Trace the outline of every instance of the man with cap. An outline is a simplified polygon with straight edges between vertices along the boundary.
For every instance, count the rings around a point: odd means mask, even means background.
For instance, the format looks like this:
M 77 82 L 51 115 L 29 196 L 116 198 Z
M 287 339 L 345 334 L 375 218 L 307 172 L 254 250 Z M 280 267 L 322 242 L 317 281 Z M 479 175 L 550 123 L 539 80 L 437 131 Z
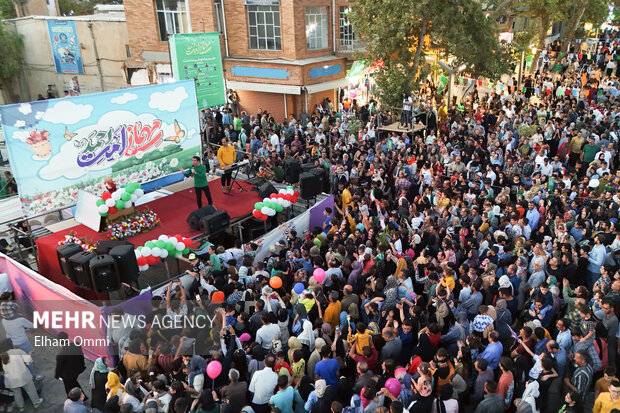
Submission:
M 203 276 L 205 272 L 205 266 L 195 253 L 189 253 L 188 259 L 192 267 L 193 268 L 185 270 L 185 274 L 188 274 L 193 277 L 193 281 L 189 291 L 190 298 L 199 293 L 199 287 Z

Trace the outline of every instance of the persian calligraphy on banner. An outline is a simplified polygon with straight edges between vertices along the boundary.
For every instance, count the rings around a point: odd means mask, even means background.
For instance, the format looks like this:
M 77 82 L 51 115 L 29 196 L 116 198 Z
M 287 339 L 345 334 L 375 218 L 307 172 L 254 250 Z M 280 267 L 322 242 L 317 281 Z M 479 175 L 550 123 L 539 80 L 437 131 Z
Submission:
M 194 80 L 195 84 L 198 105 L 200 109 L 226 104 L 226 97 L 220 48 L 219 33 L 194 33 L 192 34 L 173 34 L 169 40 L 173 73 L 176 80 Z
M 0 107 L 1 122 L 20 197 L 25 211 L 28 215 L 74 204 L 79 188 L 98 195 L 103 191 L 105 177 L 111 177 L 119 183 L 151 181 L 178 172 L 178 168 L 191 165 L 191 157 L 200 152 L 200 135 L 195 91 L 192 80 L 131 89 L 12 105 Z

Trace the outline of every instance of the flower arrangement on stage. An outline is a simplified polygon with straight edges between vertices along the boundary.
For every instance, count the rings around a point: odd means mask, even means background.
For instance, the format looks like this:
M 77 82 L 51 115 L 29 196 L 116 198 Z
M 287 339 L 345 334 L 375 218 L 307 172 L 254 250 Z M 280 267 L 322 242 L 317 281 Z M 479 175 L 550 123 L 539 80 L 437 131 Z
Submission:
M 114 181 L 110 179 L 106 183 L 106 187 L 107 191 L 103 192 L 101 197 L 96 202 L 96 206 L 100 215 L 104 217 L 110 214 L 114 214 L 119 210 L 129 208 L 134 205 L 137 199 L 141 197 L 144 193 L 139 183 L 130 183 L 122 186 L 117 190 Z
M 299 194 L 300 193 L 291 186 L 289 186 L 285 189 L 280 189 L 278 194 L 271 194 L 269 198 L 264 198 L 262 202 L 257 202 L 253 211 L 253 216 L 263 221 L 266 221 L 268 217 L 273 216 L 277 213 L 297 202 Z
M 192 244 L 192 239 L 179 235 L 175 235 L 170 237 L 166 235 L 161 235 L 156 239 L 146 242 L 144 246 L 141 246 L 135 249 L 135 253 L 140 271 L 144 271 L 148 270 L 149 266 L 154 264 L 170 256 L 178 258 L 182 255 L 186 255 L 190 252 L 190 248 Z
M 122 240 L 150 230 L 161 223 L 160 219 L 156 213 L 146 208 L 143 211 L 129 217 L 128 218 L 116 223 L 108 225 L 107 234 L 108 238 L 112 240 Z
M 95 245 L 89 237 L 84 237 L 78 238 L 75 232 L 71 231 L 69 234 L 65 235 L 65 239 L 58 242 L 58 246 L 69 244 L 77 244 L 85 251 L 89 251 L 94 252 L 95 248 Z

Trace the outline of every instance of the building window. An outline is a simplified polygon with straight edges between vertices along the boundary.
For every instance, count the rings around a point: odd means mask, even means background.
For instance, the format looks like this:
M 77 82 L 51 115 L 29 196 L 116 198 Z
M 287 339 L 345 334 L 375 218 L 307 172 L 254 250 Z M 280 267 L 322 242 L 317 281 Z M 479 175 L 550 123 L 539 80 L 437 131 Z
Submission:
M 352 46 L 355 39 L 355 34 L 348 16 L 351 10 L 348 6 L 340 6 L 339 15 L 339 41 L 341 46 L 348 47 Z
M 221 0 L 214 0 L 214 10 L 215 16 L 216 28 L 219 33 L 223 33 L 224 32 L 223 23 L 223 10 L 221 2 Z
M 184 1 L 174 0 L 156 0 L 156 7 L 161 41 L 167 41 L 170 34 L 185 33 L 189 32 L 189 28 L 187 12 L 187 6 Z
M 281 50 L 281 40 L 280 15 L 279 6 L 252 6 L 247 6 L 250 49 L 267 50 Z
M 327 13 L 327 7 L 306 7 L 306 31 L 307 47 L 309 50 L 322 49 L 328 48 L 328 36 Z

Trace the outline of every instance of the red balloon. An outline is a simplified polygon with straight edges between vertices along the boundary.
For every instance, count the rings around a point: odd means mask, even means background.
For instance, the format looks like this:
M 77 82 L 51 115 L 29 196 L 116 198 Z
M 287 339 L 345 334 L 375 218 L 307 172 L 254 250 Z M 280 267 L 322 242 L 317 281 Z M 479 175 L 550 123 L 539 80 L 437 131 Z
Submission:
M 284 198 L 286 200 L 290 202 L 292 202 L 293 198 L 294 199 L 293 195 L 287 194 L 286 194 Z
M 261 217 L 259 218 L 263 221 L 266 221 L 268 217 L 267 215 L 261 213 Z
M 147 257 L 148 264 L 151 265 L 155 264 L 160 261 L 159 257 L 155 257 L 151 255 L 152 256 Z
M 298 199 L 297 195 L 295 198 L 294 196 L 292 203 L 297 203 Z
M 147 259 L 146 257 L 139 257 L 137 260 L 137 262 L 139 266 L 143 266 L 147 264 L 148 264 Z
M 285 194 L 279 193 L 277 194 L 277 198 L 282 199 L 286 198 L 285 197 Z
M 191 247 L 192 243 L 191 239 L 187 238 L 184 238 L 182 241 L 182 242 L 185 246 L 187 248 Z
M 256 218 L 260 218 L 262 214 L 260 210 L 254 209 L 253 212 L 253 216 Z
M 111 194 L 107 191 L 103 193 L 101 197 L 104 200 L 110 199 L 111 198 Z
M 109 214 L 114 214 L 118 211 L 116 207 L 114 206 L 112 207 L 110 207 L 108 211 Z
M 178 235 L 174 235 L 175 239 L 176 237 L 178 241 L 181 242 L 182 242 L 182 241 L 184 237 L 180 235 L 176 234 Z
M 273 199 L 277 198 L 277 194 L 273 193 L 272 193 L 269 198 L 272 199 Z
M 296 198 L 299 196 L 299 192 L 298 190 L 294 190 L 293 196 Z

